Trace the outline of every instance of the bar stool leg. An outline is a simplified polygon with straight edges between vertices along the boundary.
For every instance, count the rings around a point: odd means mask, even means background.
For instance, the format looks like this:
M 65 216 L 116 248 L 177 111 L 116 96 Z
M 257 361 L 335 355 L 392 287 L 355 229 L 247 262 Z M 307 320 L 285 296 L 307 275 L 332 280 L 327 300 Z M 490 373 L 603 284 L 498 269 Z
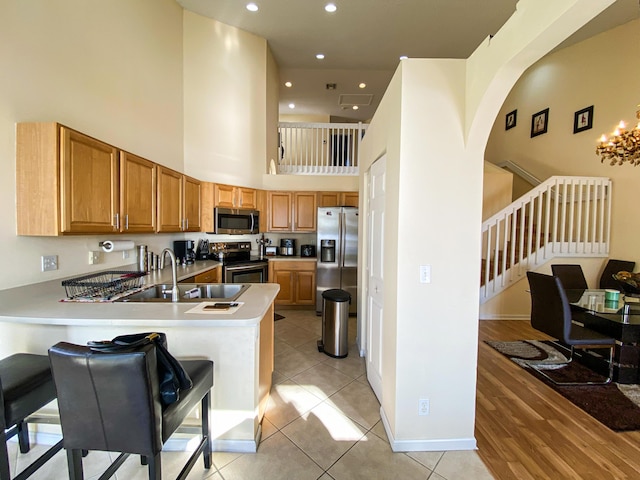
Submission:
M 148 476 L 149 480 L 162 480 L 161 467 L 161 455 L 159 451 L 155 456 L 151 457 L 146 457 L 148 462 Z
M 7 438 L 3 427 L 4 422 L 0 421 L 1 425 L 0 426 L 0 480 L 10 480 L 10 468 L 8 455 L 7 444 Z
M 82 461 L 82 453 L 80 450 L 70 449 L 67 452 L 67 458 L 69 477 L 70 480 L 84 480 Z
M 30 448 L 29 435 L 27 422 L 22 421 L 17 424 L 17 434 L 19 443 L 20 451 L 22 454 L 29 452 Z

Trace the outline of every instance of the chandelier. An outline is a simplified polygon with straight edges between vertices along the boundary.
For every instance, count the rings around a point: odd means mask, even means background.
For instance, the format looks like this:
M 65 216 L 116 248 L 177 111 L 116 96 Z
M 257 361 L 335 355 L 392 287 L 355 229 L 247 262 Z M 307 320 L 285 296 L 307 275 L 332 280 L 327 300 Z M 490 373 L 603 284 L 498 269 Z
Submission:
M 601 156 L 601 163 L 606 160 L 610 162 L 610 165 L 621 165 L 628 161 L 631 165 L 636 166 L 640 164 L 640 122 L 631 130 L 627 131 L 625 128 L 625 124 L 622 120 L 609 140 L 604 134 L 600 139 L 600 141 L 596 148 L 596 154 Z M 640 108 L 636 113 L 636 118 L 640 121 Z

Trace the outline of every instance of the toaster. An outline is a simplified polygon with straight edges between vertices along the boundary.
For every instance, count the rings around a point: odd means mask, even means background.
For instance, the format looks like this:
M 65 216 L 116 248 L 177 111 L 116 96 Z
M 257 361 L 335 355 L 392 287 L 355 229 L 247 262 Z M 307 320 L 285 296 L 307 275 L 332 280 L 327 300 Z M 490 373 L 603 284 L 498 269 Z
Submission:
M 265 255 L 268 256 L 276 256 L 277 254 L 278 247 L 274 246 L 265 246 Z
M 301 257 L 316 257 L 316 246 L 314 245 L 301 245 Z

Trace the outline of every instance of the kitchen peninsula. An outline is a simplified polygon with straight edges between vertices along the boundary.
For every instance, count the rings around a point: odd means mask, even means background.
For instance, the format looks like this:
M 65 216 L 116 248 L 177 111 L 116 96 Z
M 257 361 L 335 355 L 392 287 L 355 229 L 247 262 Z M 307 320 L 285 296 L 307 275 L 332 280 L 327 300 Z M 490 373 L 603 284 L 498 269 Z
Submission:
M 140 332 L 157 331 L 166 333 L 170 352 L 180 359 L 205 358 L 214 360 L 214 385 L 212 395 L 212 450 L 217 451 L 232 451 L 255 452 L 261 436 L 260 425 L 266 406 L 271 385 L 273 366 L 273 342 L 274 300 L 280 287 L 276 284 L 252 284 L 236 301 L 242 304 L 236 311 L 209 313 L 191 313 L 198 302 L 160 303 L 108 302 L 94 303 L 61 301 L 66 295 L 60 279 L 0 291 L 0 358 L 19 352 L 46 354 L 49 347 L 61 340 L 83 345 L 92 340 L 110 339 L 118 335 Z M 203 261 L 190 266 L 178 268 L 178 280 L 188 278 L 215 267 L 219 262 Z M 167 268 L 145 275 L 145 284 L 170 283 L 172 269 Z

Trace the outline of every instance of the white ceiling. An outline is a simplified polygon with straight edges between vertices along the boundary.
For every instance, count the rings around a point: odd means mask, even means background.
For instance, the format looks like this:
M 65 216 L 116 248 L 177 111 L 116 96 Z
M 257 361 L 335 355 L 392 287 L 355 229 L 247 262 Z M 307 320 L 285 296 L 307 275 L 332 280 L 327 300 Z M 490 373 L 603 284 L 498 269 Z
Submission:
M 367 120 L 372 117 L 398 64 L 400 55 L 417 58 L 467 58 L 486 37 L 495 33 L 515 11 L 517 0 L 333 0 L 339 9 L 334 13 L 326 13 L 323 6 L 331 0 L 253 0 L 260 8 L 258 12 L 249 12 L 244 6 L 252 0 L 176 0 L 186 9 L 255 34 L 267 40 L 280 70 L 280 114 L 318 114 L 353 120 Z M 639 0 L 618 0 L 612 6 L 566 41 L 560 47 L 567 46 L 640 16 Z M 341 95 L 364 95 L 369 95 L 370 103 L 354 110 L 344 102 L 340 105 Z M 336 83 L 335 91 L 325 89 L 328 83 Z M 316 53 L 324 53 L 325 60 L 315 59 Z M 292 88 L 283 87 L 286 80 L 294 83 Z M 360 81 L 368 84 L 364 90 L 357 87 Z M 288 103 L 295 103 L 296 109 L 289 109 Z

